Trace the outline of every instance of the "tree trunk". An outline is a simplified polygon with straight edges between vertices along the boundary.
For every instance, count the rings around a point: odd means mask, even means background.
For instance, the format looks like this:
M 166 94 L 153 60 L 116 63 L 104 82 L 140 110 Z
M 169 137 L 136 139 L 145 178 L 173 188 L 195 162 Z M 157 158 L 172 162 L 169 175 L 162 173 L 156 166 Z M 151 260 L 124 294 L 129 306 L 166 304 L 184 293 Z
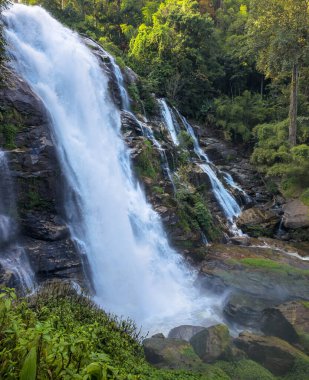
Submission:
M 289 142 L 292 147 L 296 145 L 297 120 L 297 106 L 298 84 L 298 66 L 299 65 L 295 64 L 293 65 L 292 74 L 291 91 L 290 98 L 290 102 L 289 121 L 290 119 L 289 126 Z

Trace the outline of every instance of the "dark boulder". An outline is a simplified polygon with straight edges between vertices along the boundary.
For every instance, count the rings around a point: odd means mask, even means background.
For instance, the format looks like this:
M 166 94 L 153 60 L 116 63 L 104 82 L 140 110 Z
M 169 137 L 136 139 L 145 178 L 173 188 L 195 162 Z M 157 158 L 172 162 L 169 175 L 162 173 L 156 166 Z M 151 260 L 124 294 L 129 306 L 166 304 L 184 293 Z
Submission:
M 231 339 L 228 328 L 224 325 L 221 324 L 206 328 L 194 335 L 190 340 L 191 345 L 196 353 L 203 361 L 207 363 L 211 363 L 219 359 L 223 359 L 229 355 L 231 344 Z
M 266 337 L 253 334 L 248 332 L 244 332 L 239 335 L 239 337 L 234 340 L 234 344 L 248 355 L 249 358 L 257 362 L 277 376 L 283 376 L 292 370 L 297 360 L 303 358 L 305 361 L 309 359 L 300 351 L 290 345 L 286 342 L 278 338 L 272 337 Z

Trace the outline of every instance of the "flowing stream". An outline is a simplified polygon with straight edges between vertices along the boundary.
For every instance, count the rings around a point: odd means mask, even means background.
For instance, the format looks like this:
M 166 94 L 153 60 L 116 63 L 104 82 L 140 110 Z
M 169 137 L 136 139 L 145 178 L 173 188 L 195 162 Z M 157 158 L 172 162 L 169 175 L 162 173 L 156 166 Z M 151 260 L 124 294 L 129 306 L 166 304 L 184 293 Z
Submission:
M 238 229 L 235 222 L 235 218 L 240 215 L 241 209 L 233 195 L 226 189 L 218 177 L 207 155 L 200 146 L 198 139 L 191 125 L 183 115 L 175 108 L 178 117 L 181 121 L 187 132 L 191 137 L 193 141 L 194 152 L 203 163 L 197 163 L 203 171 L 208 175 L 211 183 L 213 193 L 229 223 L 230 227 L 230 231 L 234 236 L 242 236 L 242 231 Z M 236 185 L 231 176 L 225 173 L 226 177 L 226 181 L 229 181 L 229 185 L 244 193 L 242 189 Z M 171 115 L 168 119 L 173 124 L 172 112 L 164 100 L 160 99 L 163 108 L 169 110 L 164 112 Z M 177 138 L 177 130 L 175 126 L 171 128 L 166 121 L 168 128 L 173 138 L 173 133 L 170 131 L 174 130 Z
M 108 79 L 100 67 L 96 58 L 76 34 L 61 25 L 40 7 L 29 7 L 16 4 L 4 12 L 6 27 L 5 31 L 12 66 L 30 85 L 35 93 L 41 98 L 50 114 L 56 146 L 68 181 L 78 200 L 78 207 L 72 207 L 72 202 L 67 202 L 67 212 L 73 237 L 83 246 L 91 267 L 97 302 L 108 311 L 133 318 L 146 329 L 165 331 L 180 324 L 191 323 L 209 325 L 221 319 L 217 312 L 221 307 L 222 299 L 203 295 L 193 286 L 197 275 L 185 263 L 180 255 L 169 246 L 159 217 L 147 202 L 131 171 L 129 155 L 121 136 L 120 112 L 111 100 L 108 90 Z
M 11 178 L 11 174 L 6 159 L 6 154 L 2 151 L 0 151 L 0 253 L 0 265 L 8 273 L 12 273 L 20 288 L 25 293 L 34 289 L 35 283 L 34 275 L 29 263 L 27 256 L 24 249 L 15 242 L 18 240 L 18 226 L 16 220 L 16 210 L 15 195 L 13 190 L 13 186 Z

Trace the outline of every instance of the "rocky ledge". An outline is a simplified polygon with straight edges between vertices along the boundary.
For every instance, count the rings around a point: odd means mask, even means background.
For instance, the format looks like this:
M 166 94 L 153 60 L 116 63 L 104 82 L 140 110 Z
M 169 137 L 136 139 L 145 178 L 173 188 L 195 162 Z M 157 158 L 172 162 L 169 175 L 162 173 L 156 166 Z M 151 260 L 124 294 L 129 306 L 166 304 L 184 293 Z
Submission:
M 309 300 L 309 262 L 303 259 L 304 252 L 293 247 L 280 245 L 271 245 L 273 240 L 251 239 L 250 246 L 242 246 L 217 244 L 207 248 L 205 258 L 200 267 L 200 285 L 205 289 L 221 294 L 226 292 L 227 296 L 224 311 L 226 317 L 229 321 L 245 326 L 260 328 L 261 324 L 262 311 L 266 308 L 285 302 L 295 300 Z

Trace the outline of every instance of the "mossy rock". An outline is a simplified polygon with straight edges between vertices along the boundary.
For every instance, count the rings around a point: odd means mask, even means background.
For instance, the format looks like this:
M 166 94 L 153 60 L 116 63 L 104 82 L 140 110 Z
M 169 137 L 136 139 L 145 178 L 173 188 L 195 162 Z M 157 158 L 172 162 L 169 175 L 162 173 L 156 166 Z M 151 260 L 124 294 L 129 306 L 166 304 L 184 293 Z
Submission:
M 207 363 L 211 363 L 218 359 L 226 357 L 229 353 L 231 344 L 231 339 L 228 328 L 224 324 L 220 324 L 207 328 L 206 328 L 193 336 L 190 340 L 190 342 L 196 353 L 203 361 Z
M 246 353 L 250 359 L 256 361 L 275 375 L 278 376 L 283 376 L 292 371 L 298 360 L 302 360 L 309 363 L 309 358 L 300 351 L 286 342 L 276 337 L 262 336 L 257 335 L 247 332 L 239 334 L 239 337 L 234 340 L 235 345 Z
M 276 307 L 266 309 L 263 313 L 262 324 L 262 331 L 266 334 L 276 336 L 287 341 L 292 344 L 296 345 L 309 355 L 309 302 L 303 301 L 295 301 L 283 304 Z
M 146 360 L 150 363 L 158 368 L 175 369 L 180 369 L 184 370 L 188 369 L 192 370 L 199 371 L 203 368 L 203 364 L 201 360 L 198 356 L 194 351 L 191 345 L 187 342 L 183 340 L 177 339 L 167 339 L 159 337 L 154 337 L 143 340 L 143 344 Z

